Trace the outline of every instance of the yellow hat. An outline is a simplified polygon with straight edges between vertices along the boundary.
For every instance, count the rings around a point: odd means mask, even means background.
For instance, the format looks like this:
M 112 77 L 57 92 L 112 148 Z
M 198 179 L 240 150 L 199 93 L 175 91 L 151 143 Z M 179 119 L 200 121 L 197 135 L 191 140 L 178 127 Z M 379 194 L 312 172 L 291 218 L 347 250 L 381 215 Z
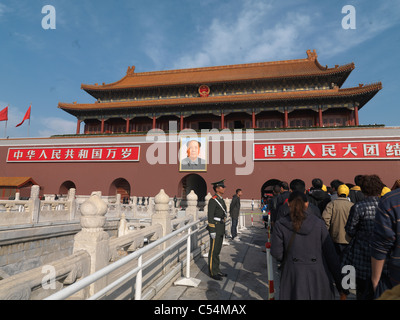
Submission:
M 390 190 L 389 188 L 385 186 L 385 188 L 384 186 L 381 193 L 381 197 L 385 195 L 386 193 L 391 192 L 391 188 Z
M 343 184 L 339 186 L 337 192 L 337 193 L 340 197 L 341 194 L 345 194 L 346 196 L 346 198 L 349 194 L 349 187 L 348 189 L 347 185 Z
M 326 185 L 323 185 L 321 189 L 326 192 L 327 192 L 327 189 Z

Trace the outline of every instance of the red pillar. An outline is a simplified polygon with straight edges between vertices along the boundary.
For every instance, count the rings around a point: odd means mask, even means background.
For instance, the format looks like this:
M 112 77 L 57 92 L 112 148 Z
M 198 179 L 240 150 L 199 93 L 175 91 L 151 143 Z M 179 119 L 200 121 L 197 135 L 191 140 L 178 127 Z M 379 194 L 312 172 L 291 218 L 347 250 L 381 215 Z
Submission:
M 221 113 L 221 129 L 224 129 L 225 128 L 224 113 Z
M 105 121 L 103 118 L 101 121 L 101 133 L 104 133 L 104 125 Z
M 180 130 L 182 131 L 184 128 L 184 119 L 182 115 L 180 117 Z
M 288 128 L 288 112 L 286 109 L 284 112 L 284 128 Z
M 252 127 L 253 129 L 256 128 L 256 122 L 255 113 L 253 110 L 252 115 Z
M 355 125 L 358 126 L 359 126 L 359 121 L 358 110 L 358 106 L 356 106 L 354 107 L 354 111 Z
M 129 133 L 130 119 L 128 119 L 130 118 L 126 119 L 126 133 Z
M 322 108 L 320 108 L 318 109 L 319 117 L 319 127 L 323 127 L 323 123 L 322 112 Z
M 155 129 L 156 129 L 156 118 L 157 117 L 153 116 L 153 121 L 152 128 Z
M 77 121 L 77 125 L 76 134 L 80 134 L 80 128 L 81 120 L 78 119 Z

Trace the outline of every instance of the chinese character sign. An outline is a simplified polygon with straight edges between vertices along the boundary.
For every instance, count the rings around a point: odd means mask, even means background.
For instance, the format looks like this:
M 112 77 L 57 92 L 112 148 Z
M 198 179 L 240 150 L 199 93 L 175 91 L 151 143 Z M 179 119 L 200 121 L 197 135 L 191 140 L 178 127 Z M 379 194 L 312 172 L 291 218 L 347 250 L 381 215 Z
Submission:
M 323 142 L 295 143 L 254 143 L 254 160 L 334 160 L 387 159 L 400 159 L 400 141 L 392 141 L 364 142 L 357 141 L 355 142 Z
M 96 162 L 119 161 L 139 161 L 140 146 L 113 146 L 79 147 L 74 146 L 72 147 L 33 148 L 9 148 L 7 158 L 7 162 Z

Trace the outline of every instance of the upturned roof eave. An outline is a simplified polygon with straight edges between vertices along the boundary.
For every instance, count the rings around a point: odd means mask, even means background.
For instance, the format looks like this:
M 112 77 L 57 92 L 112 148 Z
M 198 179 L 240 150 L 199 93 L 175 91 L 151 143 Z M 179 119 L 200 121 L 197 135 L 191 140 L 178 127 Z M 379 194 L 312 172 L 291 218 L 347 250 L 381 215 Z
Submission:
M 307 92 L 287 92 L 260 94 L 246 94 L 234 96 L 219 96 L 202 98 L 200 97 L 191 98 L 147 100 L 102 103 L 82 104 L 59 103 L 58 108 L 62 109 L 67 112 L 75 115 L 78 111 L 103 110 L 109 110 L 121 108 L 142 108 L 167 107 L 187 105 L 221 104 L 238 103 L 254 103 L 266 101 L 288 101 L 311 100 L 319 99 L 323 100 L 330 99 L 341 99 L 366 96 L 372 93 L 374 95 L 382 89 L 381 82 L 369 85 L 343 89 L 335 88 L 327 90 L 319 90 Z M 361 107 L 365 104 L 364 102 Z
M 203 80 L 199 80 L 195 79 L 191 81 L 179 82 L 164 82 L 154 83 L 151 85 L 144 85 L 138 84 L 125 86 L 116 84 L 104 85 L 89 85 L 81 84 L 81 89 L 96 98 L 96 92 L 114 91 L 135 89 L 154 88 L 174 87 L 178 86 L 207 84 L 207 85 L 242 82 L 259 81 L 278 81 L 291 79 L 296 80 L 319 77 L 317 78 L 327 78 L 337 76 L 338 74 L 342 74 L 342 79 L 337 83 L 340 88 L 354 69 L 354 64 L 350 64 L 345 68 L 334 70 L 328 73 L 321 73 L 297 74 L 277 76 L 267 77 L 269 76 L 263 77 L 227 79 L 219 79 L 215 80 L 211 79 Z
M 269 80 L 294 79 L 317 77 L 330 77 L 342 73 L 343 77 L 338 85 L 341 86 L 355 67 L 353 63 L 346 64 L 341 66 L 337 65 L 333 68 L 323 67 L 319 62 L 315 51 L 307 50 L 307 58 L 303 59 L 299 59 L 254 63 L 209 67 L 156 71 L 135 73 L 135 67 L 129 67 L 125 76 L 121 79 L 113 83 L 98 85 L 81 84 L 81 88 L 95 97 L 95 92 L 144 88 L 152 88 L 173 86 L 192 85 L 226 83 L 235 82 Z

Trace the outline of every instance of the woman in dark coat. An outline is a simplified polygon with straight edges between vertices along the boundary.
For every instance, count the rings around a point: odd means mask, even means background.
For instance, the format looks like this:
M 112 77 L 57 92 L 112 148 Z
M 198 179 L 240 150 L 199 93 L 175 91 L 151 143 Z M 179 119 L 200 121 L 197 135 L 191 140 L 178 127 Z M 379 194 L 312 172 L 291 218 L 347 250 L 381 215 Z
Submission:
M 335 282 L 339 292 L 342 292 L 340 264 L 333 242 L 323 221 L 312 215 L 304 213 L 308 206 L 307 199 L 305 195 L 299 192 L 293 192 L 289 198 L 290 215 L 285 216 L 276 222 L 271 241 L 271 255 L 279 261 L 283 260 L 286 249 L 294 232 L 295 234 L 292 244 L 287 253 L 286 260 L 281 269 L 281 273 L 279 299 L 284 300 L 329 300 L 335 298 L 333 281 Z

